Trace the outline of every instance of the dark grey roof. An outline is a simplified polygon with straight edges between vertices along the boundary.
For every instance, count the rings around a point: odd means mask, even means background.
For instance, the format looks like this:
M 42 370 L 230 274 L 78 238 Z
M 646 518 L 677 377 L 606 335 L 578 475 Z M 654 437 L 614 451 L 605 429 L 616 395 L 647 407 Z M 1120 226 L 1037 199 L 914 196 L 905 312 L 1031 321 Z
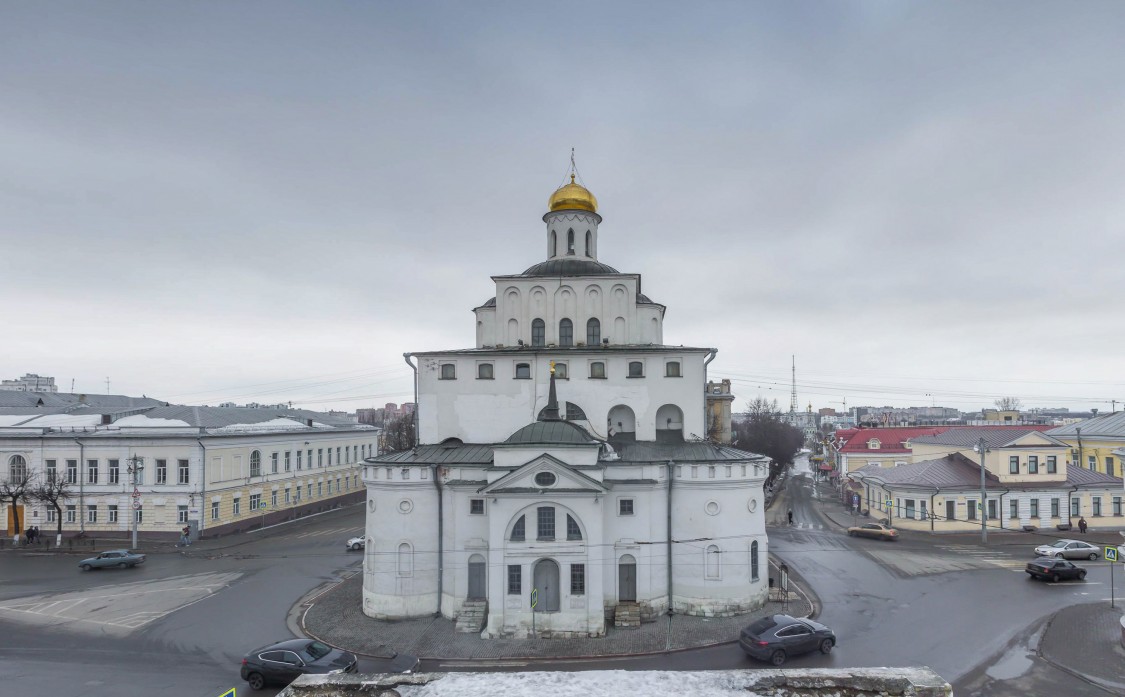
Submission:
M 910 440 L 914 443 L 937 444 L 968 448 L 978 444 L 979 440 L 983 437 L 987 448 L 998 448 L 1003 447 L 1031 433 L 1042 433 L 1044 429 L 1011 427 L 967 427 L 952 429 L 937 435 L 919 436 Z
M 607 275 L 621 273 L 614 268 L 591 259 L 566 257 L 566 258 L 548 260 L 531 266 L 520 275 L 525 276 L 574 276 Z
M 642 293 L 638 292 L 636 296 L 636 301 L 639 303 L 651 304 L 655 304 L 652 300 Z
M 765 464 L 769 462 L 769 457 L 705 441 L 673 443 L 659 443 L 646 441 L 614 444 L 614 448 L 619 457 L 620 462 L 665 462 L 671 460 L 678 462 L 758 462 Z
M 510 444 L 591 444 L 595 439 L 582 428 L 573 423 L 559 420 L 561 421 L 538 421 L 530 424 L 516 431 L 504 442 Z
M 1071 486 L 1109 486 L 1119 489 L 1124 485 L 1122 478 L 1112 476 L 1105 473 L 1074 466 L 1067 466 L 1067 484 Z
M 360 428 L 359 424 L 348 419 L 310 410 L 257 407 L 218 407 L 175 405 L 157 407 L 144 412 L 145 417 L 157 419 L 181 420 L 194 427 L 209 428 L 221 428 L 236 425 L 261 423 L 280 418 L 288 418 L 304 423 L 310 419 L 317 423 L 340 428 Z
M 563 347 L 531 346 L 527 345 L 519 346 L 487 347 L 448 350 L 442 351 L 426 351 L 410 352 L 411 356 L 487 355 L 502 354 L 525 354 L 532 355 L 546 353 L 555 354 L 563 352 L 578 353 L 639 352 L 662 353 L 676 352 L 685 353 L 706 353 L 716 349 L 700 347 L 648 344 L 605 344 L 597 346 L 575 346 Z
M 119 408 L 129 408 L 165 405 L 166 401 L 144 397 L 139 398 L 122 395 L 35 392 L 0 390 L 0 407 L 27 407 L 34 408 L 38 406 L 47 407 L 63 407 L 81 405 L 92 407 Z
M 477 307 L 481 308 L 496 307 L 496 297 L 494 296 L 487 300 L 482 304 Z
M 957 452 L 941 458 L 891 467 L 881 467 L 875 464 L 867 465 L 851 473 L 862 479 L 872 479 L 891 485 L 946 488 L 980 488 L 980 465 Z M 994 488 L 1000 486 L 998 477 L 990 472 L 986 476 L 986 488 Z
M 608 485 L 655 485 L 659 483 L 658 480 L 650 479 L 603 479 L 604 483 Z
M 474 465 L 490 465 L 493 461 L 492 446 L 483 444 L 460 444 L 454 445 L 433 444 L 429 445 L 421 445 L 411 450 L 381 455 L 365 460 L 370 464 L 438 464 L 455 465 L 459 464 Z
M 1053 437 L 1068 436 L 1076 436 L 1079 428 L 1083 437 L 1125 438 L 1125 411 L 1098 416 L 1081 422 L 1062 426 L 1046 432 Z

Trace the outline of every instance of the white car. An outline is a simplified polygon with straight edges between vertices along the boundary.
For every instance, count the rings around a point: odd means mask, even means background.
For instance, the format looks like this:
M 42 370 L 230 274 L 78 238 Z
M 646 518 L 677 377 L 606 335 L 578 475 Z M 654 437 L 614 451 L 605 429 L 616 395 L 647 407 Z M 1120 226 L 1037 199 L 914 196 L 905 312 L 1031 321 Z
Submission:
M 357 537 L 353 537 L 347 540 L 346 544 L 346 548 L 353 551 L 357 551 L 365 548 L 365 538 L 361 536 Z
M 1035 548 L 1035 554 L 1039 557 L 1045 557 L 1075 559 L 1084 559 L 1095 560 L 1100 556 L 1101 548 L 1086 542 L 1068 539 L 1061 539 L 1050 545 L 1042 545 Z

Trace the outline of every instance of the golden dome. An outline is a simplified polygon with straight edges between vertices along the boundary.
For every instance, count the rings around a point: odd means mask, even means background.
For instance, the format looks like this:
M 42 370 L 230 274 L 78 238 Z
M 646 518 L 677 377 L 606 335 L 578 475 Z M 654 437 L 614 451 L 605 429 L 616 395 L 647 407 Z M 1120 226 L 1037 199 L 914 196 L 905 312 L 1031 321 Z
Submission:
M 548 205 L 550 211 L 579 209 L 597 213 L 597 201 L 595 197 L 589 190 L 575 182 L 575 175 L 571 173 L 571 182 L 561 187 L 554 192 L 549 199 Z

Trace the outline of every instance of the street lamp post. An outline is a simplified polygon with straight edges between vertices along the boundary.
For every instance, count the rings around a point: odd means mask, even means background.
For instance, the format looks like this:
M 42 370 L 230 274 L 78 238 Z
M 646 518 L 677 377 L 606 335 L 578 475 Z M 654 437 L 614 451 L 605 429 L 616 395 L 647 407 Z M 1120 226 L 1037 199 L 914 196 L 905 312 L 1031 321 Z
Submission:
M 980 474 L 981 518 L 981 534 L 982 544 L 987 544 L 987 513 L 986 490 L 986 473 L 985 460 L 987 451 L 983 435 L 979 440 L 977 447 L 980 455 Z
M 132 502 L 132 548 L 136 549 L 138 545 L 138 512 L 140 509 L 140 495 L 138 487 L 140 473 L 144 468 L 143 463 L 144 457 L 134 456 L 128 460 L 130 464 L 128 471 L 131 476 L 131 481 L 133 485 Z

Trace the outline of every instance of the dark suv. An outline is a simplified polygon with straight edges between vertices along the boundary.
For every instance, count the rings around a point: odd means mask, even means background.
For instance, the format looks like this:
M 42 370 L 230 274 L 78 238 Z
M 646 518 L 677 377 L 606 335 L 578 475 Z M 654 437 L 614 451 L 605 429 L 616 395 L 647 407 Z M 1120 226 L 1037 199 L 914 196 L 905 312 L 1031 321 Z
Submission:
M 782 665 L 788 656 L 801 654 L 817 650 L 825 654 L 830 653 L 836 642 L 835 634 L 827 627 L 811 620 L 794 618 L 787 615 L 774 615 L 759 619 L 741 631 L 739 643 L 744 652 L 751 657 L 769 661 L 776 666 Z

